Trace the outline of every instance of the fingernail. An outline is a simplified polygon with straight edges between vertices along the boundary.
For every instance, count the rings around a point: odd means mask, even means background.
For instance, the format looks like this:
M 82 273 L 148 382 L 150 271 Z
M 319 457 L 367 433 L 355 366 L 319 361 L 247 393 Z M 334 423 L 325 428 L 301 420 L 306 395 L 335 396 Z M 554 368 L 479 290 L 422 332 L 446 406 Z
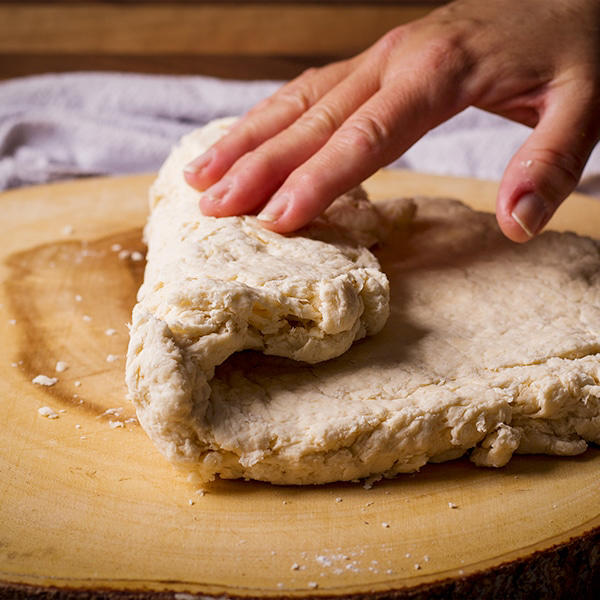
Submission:
M 209 151 L 196 158 L 190 162 L 184 167 L 183 171 L 188 174 L 196 174 L 203 170 L 212 160 L 212 152 Z
M 543 225 L 548 215 L 548 211 L 547 206 L 543 199 L 533 193 L 526 193 L 517 202 L 511 214 L 512 218 L 516 221 L 529 237 L 535 236 L 539 231 Z
M 279 196 L 273 197 L 269 202 L 257 216 L 257 219 L 262 221 L 271 223 L 277 221 L 285 211 L 290 201 L 290 197 L 287 194 Z
M 231 190 L 233 186 L 233 182 L 230 178 L 221 179 L 221 180 L 206 190 L 203 195 L 204 199 L 212 203 L 219 203 L 223 201 L 225 197 Z

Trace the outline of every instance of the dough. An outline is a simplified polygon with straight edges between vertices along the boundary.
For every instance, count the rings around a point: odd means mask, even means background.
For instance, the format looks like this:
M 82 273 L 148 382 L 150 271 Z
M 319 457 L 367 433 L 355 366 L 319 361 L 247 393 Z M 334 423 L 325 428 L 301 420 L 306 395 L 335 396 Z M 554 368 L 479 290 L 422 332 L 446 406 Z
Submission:
M 249 217 L 216 220 L 199 215 L 196 195 L 181 182 L 181 166 L 219 135 L 222 122 L 184 140 L 164 165 L 151 194 L 152 211 L 147 230 L 149 253 L 146 274 L 133 315 L 126 379 L 142 425 L 166 458 L 196 473 L 201 479 L 246 477 L 282 484 L 308 484 L 411 472 L 428 463 L 454 459 L 468 452 L 476 465 L 503 467 L 515 452 L 573 455 L 585 451 L 588 442 L 600 443 L 600 243 L 571 234 L 546 233 L 526 245 L 511 244 L 497 231 L 494 216 L 475 212 L 453 200 L 418 199 L 416 220 L 381 243 L 375 252 L 390 283 L 391 311 L 387 323 L 387 283 L 373 255 L 355 242 L 373 243 L 377 231 L 389 232 L 397 220 L 405 224 L 413 212 L 410 204 L 399 202 L 374 210 L 357 191 L 342 200 L 312 229 L 290 238 L 266 232 Z M 348 224 L 359 224 L 353 235 Z

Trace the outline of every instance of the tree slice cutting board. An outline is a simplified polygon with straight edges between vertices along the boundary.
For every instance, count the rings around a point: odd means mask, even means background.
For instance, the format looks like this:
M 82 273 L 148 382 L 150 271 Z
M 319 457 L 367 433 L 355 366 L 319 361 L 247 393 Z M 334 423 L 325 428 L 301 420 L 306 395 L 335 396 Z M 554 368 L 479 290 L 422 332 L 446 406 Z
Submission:
M 128 333 L 126 326 L 144 270 L 141 230 L 147 214 L 146 194 L 152 175 L 84 180 L 10 191 L 1 195 L 0 398 L 2 425 L 0 452 L 0 597 L 165 597 L 187 600 L 191 595 L 253 597 L 530 598 L 588 597 L 600 583 L 600 450 L 595 447 L 578 457 L 519 456 L 501 470 L 481 469 L 464 460 L 424 467 L 422 472 L 373 485 L 344 484 L 309 487 L 279 487 L 252 482 L 222 481 L 202 492 L 162 458 L 136 422 L 133 408 L 126 402 L 123 376 Z M 374 198 L 419 194 L 456 197 L 481 210 L 494 208 L 495 184 L 386 170 L 375 175 L 366 185 Z M 574 195 L 559 212 L 551 226 L 591 235 L 600 233 L 600 201 Z M 58 380 L 52 387 L 31 383 L 38 374 Z M 38 413 L 43 406 L 51 418 Z

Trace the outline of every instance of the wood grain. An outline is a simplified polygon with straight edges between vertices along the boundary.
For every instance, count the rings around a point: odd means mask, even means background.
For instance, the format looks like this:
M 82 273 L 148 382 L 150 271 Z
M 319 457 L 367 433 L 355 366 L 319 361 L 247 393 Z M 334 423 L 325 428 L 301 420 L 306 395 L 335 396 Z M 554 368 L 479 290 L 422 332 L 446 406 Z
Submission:
M 129 316 L 142 275 L 143 261 L 120 255 L 118 249 L 143 252 L 141 229 L 146 217 L 146 190 L 153 176 L 85 180 L 23 189 L 0 194 L 2 248 L 0 270 L 0 397 L 2 402 L 3 436 L 0 451 L 0 592 L 6 597 L 172 597 L 173 592 L 253 598 L 335 596 L 339 597 L 450 598 L 503 597 L 561 598 L 579 588 L 581 598 L 598 583 L 600 547 L 600 450 L 595 448 L 578 457 L 517 457 L 502 470 L 478 469 L 466 461 L 427 466 L 420 473 L 381 483 L 366 491 L 359 483 L 296 488 L 245 482 L 218 482 L 203 495 L 157 453 L 133 418 L 133 408 L 126 402 L 123 375 Z M 367 185 L 375 198 L 415 194 L 456 196 L 483 210 L 494 206 L 495 184 L 390 171 L 378 173 Z M 590 233 L 600 230 L 600 203 L 577 195 L 557 215 L 552 227 Z M 31 379 L 40 373 L 60 379 L 52 388 L 34 385 Z M 59 417 L 51 420 L 37 414 L 40 407 L 50 406 Z M 68 363 L 68 369 L 56 374 L 58 360 Z M 491 595 L 498 584 L 504 596 Z
M 103 2 L 82 0 L 67 2 L 0 2 L 0 78 L 39 72 L 84 69 L 100 69 L 157 72 L 157 61 L 166 73 L 209 74 L 247 79 L 246 70 L 250 68 L 255 78 L 293 77 L 309 65 L 317 65 L 332 59 L 350 56 L 364 49 L 393 27 L 427 14 L 435 6 L 427 2 L 353 2 L 349 3 L 323 2 Z M 286 60 L 286 70 L 282 71 L 280 62 Z

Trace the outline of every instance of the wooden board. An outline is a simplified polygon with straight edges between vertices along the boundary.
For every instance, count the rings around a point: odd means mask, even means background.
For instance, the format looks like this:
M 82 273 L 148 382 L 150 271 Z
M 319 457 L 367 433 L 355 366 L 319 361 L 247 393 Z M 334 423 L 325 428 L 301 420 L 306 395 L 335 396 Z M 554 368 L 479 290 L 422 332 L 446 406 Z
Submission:
M 358 483 L 299 488 L 244 482 L 218 482 L 203 495 L 160 456 L 134 419 L 134 412 L 125 399 L 123 376 L 129 316 L 143 272 L 143 261 L 121 256 L 118 249 L 142 252 L 141 229 L 146 217 L 146 190 L 153 177 L 145 176 L 93 179 L 22 189 L 1 194 L 0 397 L 3 421 L 0 454 L 0 596 L 59 593 L 57 597 L 77 597 L 94 589 L 98 598 L 120 590 L 147 597 L 169 591 L 166 597 L 189 598 L 186 594 L 274 597 L 381 595 L 397 597 L 439 597 L 561 597 L 550 592 L 584 585 L 588 593 L 598 583 L 600 538 L 600 451 L 596 448 L 577 458 L 517 457 L 504 470 L 478 469 L 465 460 L 426 467 L 419 473 L 380 483 L 368 490 Z M 490 183 L 390 171 L 377 174 L 367 184 L 375 198 L 416 194 L 455 196 L 481 209 L 493 208 L 496 186 Z M 553 226 L 593 234 L 600 231 L 600 202 L 581 196 L 571 198 L 553 221 Z M 35 386 L 31 380 L 40 373 L 60 380 L 52 387 Z M 50 420 L 37 413 L 47 405 L 59 416 Z M 537 590 L 533 596 L 510 595 L 510 590 Z M 57 360 L 68 364 L 66 371 L 55 373 Z M 484 595 L 492 589 L 502 589 L 504 596 Z
M 351 56 L 365 49 L 391 28 L 423 16 L 442 2 L 434 0 L 354 0 L 350 1 L 330 0 L 196 0 L 159 1 L 148 0 L 0 0 L 0 79 L 37 73 L 85 70 L 110 70 L 155 73 L 200 74 L 241 79 L 270 78 L 293 78 L 307 68 Z

